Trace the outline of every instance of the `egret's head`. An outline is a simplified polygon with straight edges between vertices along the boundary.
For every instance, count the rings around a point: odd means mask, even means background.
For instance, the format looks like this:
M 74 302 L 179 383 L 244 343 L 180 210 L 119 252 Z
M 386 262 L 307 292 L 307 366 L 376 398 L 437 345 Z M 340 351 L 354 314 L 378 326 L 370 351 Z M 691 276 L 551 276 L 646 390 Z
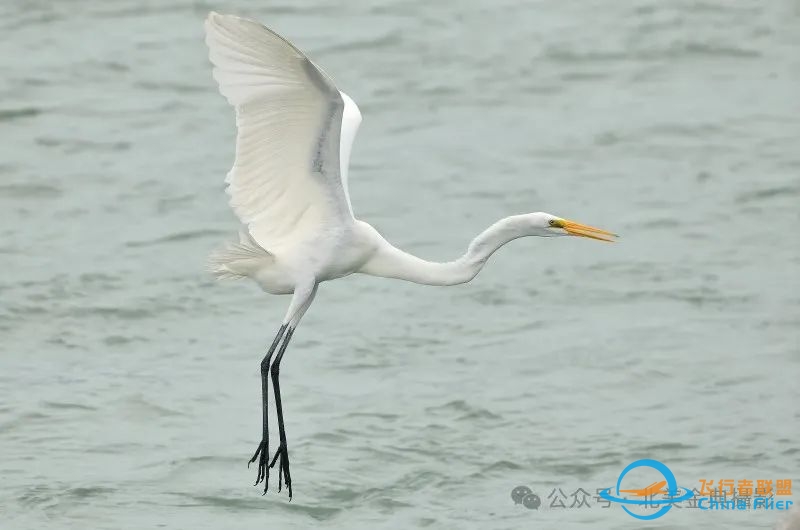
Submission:
M 536 231 L 537 235 L 548 237 L 557 236 L 574 236 L 585 237 L 607 242 L 613 242 L 617 235 L 611 232 L 565 219 L 543 212 L 538 212 L 526 215 L 526 217 L 532 228 Z

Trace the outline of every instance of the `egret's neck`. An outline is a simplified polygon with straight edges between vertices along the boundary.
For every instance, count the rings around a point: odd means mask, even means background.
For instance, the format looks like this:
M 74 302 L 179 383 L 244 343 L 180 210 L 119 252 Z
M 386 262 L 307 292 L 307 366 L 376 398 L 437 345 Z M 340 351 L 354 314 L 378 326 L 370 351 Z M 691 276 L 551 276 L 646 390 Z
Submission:
M 520 216 L 511 216 L 496 222 L 476 237 L 470 244 L 465 254 L 451 262 L 433 262 L 424 260 L 394 247 L 381 238 L 381 244 L 373 257 L 361 268 L 360 272 L 376 276 L 401 279 L 421 284 L 443 286 L 464 283 L 473 279 L 483 267 L 490 256 L 503 245 L 513 240 L 530 234 Z

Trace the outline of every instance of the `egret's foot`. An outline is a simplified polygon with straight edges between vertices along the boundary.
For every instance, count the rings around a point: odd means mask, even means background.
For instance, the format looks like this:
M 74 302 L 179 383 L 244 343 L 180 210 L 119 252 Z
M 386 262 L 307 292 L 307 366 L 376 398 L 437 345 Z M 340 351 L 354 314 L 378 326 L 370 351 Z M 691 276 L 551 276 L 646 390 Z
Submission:
M 290 501 L 292 497 L 291 478 L 289 468 L 288 450 L 285 443 L 281 443 L 278 448 L 269 466 L 272 469 L 280 456 L 278 487 L 278 491 L 281 492 L 281 478 L 286 486 L 289 496 Z
M 267 465 L 268 459 L 268 441 L 263 439 L 262 440 L 252 458 L 248 461 L 248 467 L 258 459 L 258 470 L 257 479 L 254 486 L 259 484 L 263 480 L 265 485 L 264 488 L 264 495 L 267 491 L 269 474 L 269 466 Z

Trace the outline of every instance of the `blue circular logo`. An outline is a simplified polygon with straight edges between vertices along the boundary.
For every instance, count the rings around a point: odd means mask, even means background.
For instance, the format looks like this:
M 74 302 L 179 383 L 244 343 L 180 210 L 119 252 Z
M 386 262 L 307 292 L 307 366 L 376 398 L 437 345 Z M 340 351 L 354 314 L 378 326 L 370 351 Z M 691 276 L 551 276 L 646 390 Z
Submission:
M 642 520 L 651 520 L 656 519 L 664 515 L 671 509 L 673 504 L 692 498 L 694 494 L 691 490 L 677 486 L 675 476 L 667 466 L 659 461 L 652 459 L 641 459 L 630 464 L 619 475 L 616 485 L 615 497 L 610 494 L 611 487 L 601 491 L 597 494 L 603 499 L 622 504 L 623 509 L 632 517 Z M 660 472 L 665 481 L 637 490 L 621 490 L 621 484 L 624 477 L 631 471 L 641 467 L 650 468 Z M 624 505 L 644 505 L 651 506 L 664 505 L 654 513 L 647 515 L 635 514 Z M 630 499 L 619 497 L 620 493 L 629 492 L 642 497 L 650 497 L 658 493 L 664 494 L 668 498 L 660 499 Z M 661 488 L 666 485 L 666 492 Z

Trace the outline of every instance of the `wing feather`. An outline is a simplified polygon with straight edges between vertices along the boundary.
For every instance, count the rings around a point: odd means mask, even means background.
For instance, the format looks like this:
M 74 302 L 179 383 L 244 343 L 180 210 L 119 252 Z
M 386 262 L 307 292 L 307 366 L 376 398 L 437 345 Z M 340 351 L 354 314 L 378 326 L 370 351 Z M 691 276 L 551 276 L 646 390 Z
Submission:
M 352 146 L 354 140 L 362 119 L 359 109 L 353 100 L 343 92 L 340 92 L 344 105 L 341 130 L 340 151 L 340 169 L 342 185 L 346 196 L 351 215 L 354 213 L 350 202 L 348 177 L 349 169 L 349 163 Z
M 330 78 L 289 42 L 267 28 L 253 21 L 211 12 L 205 24 L 209 57 L 214 66 L 213 74 L 222 94 L 236 110 L 237 137 L 235 162 L 226 179 L 231 206 L 257 243 L 267 249 L 304 235 L 318 232 L 334 223 L 351 223 L 353 219 L 347 188 L 347 167 L 352 143 L 361 118 L 356 104 L 337 89 Z

